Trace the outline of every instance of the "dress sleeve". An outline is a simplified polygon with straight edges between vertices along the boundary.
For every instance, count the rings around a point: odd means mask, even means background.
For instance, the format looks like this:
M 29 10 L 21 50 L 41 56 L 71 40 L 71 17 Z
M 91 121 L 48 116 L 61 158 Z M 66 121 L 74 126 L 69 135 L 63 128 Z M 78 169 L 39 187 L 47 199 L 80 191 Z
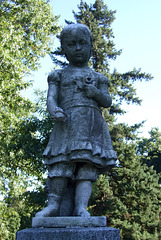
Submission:
M 47 80 L 48 82 L 48 89 L 47 102 L 47 106 L 48 110 L 52 117 L 53 115 L 54 117 L 56 107 L 58 107 L 59 90 L 59 85 L 61 73 L 61 70 L 55 70 L 54 72 L 50 73 Z
M 97 73 L 97 82 L 98 80 L 97 84 L 99 92 L 98 96 L 97 97 L 97 101 L 99 101 L 100 106 L 105 107 L 107 108 L 108 106 L 109 108 L 112 102 L 112 100 L 109 94 L 108 89 L 110 82 L 108 78 L 103 75 L 99 73 Z
M 49 74 L 47 80 L 49 85 L 50 84 L 54 84 L 58 85 L 60 81 L 61 71 L 62 70 L 55 70 Z
M 110 84 L 110 82 L 108 78 L 101 74 L 99 74 L 99 79 L 98 77 L 99 81 L 98 79 L 98 85 L 101 89 L 102 87 L 103 86 L 108 88 Z

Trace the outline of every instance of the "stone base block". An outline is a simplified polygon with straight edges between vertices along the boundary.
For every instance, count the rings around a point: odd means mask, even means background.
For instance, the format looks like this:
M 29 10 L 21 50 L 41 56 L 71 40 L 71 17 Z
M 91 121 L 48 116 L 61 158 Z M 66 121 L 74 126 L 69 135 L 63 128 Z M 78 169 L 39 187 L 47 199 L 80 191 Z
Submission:
M 113 228 L 105 227 L 86 227 L 88 228 L 80 227 L 71 227 L 67 228 L 35 228 L 22 230 L 16 233 L 16 240 L 120 240 L 120 237 L 119 230 Z
M 95 217 L 90 217 L 86 218 L 80 217 L 34 217 L 32 220 L 32 227 L 42 227 L 47 228 L 71 227 L 106 227 L 107 225 L 106 221 L 106 217 L 102 216 L 97 216 Z

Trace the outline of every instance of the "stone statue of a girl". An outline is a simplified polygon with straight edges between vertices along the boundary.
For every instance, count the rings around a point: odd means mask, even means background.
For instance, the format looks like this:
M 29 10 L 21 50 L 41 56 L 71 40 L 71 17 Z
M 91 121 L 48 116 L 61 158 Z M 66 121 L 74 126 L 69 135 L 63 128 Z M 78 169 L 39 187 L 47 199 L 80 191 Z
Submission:
M 48 77 L 48 82 L 49 86 L 47 100 L 47 106 L 50 113 L 55 121 L 54 128 L 51 134 L 49 142 L 43 154 L 45 158 L 45 163 L 48 167 L 49 190 L 48 199 L 48 206 L 36 214 L 36 217 L 46 217 L 59 216 L 61 201 L 69 179 L 75 182 L 75 193 L 73 211 L 72 215 L 75 216 L 89 217 L 90 215 L 87 210 L 88 201 L 90 197 L 92 189 L 92 184 L 97 178 L 102 169 L 108 169 L 116 164 L 116 154 L 113 150 L 112 144 L 107 124 L 103 118 L 101 112 L 100 107 L 108 108 L 111 104 L 111 98 L 108 91 L 109 81 L 105 76 L 95 71 L 88 67 L 88 62 L 90 58 L 92 49 L 92 36 L 90 31 L 84 24 L 70 24 L 61 31 L 61 42 L 62 50 L 70 64 L 63 69 L 53 71 Z

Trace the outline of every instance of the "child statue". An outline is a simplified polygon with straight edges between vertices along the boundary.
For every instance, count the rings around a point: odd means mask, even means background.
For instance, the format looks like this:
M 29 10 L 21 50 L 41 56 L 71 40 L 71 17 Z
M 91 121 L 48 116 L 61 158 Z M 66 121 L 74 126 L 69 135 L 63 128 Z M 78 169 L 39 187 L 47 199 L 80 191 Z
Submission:
M 109 81 L 105 76 L 95 71 L 88 67 L 88 62 L 90 58 L 92 50 L 92 35 L 88 27 L 82 24 L 70 24 L 63 29 L 61 33 L 61 44 L 62 50 L 69 62 L 68 66 L 60 70 L 54 70 L 48 77 L 49 89 L 48 87 L 47 105 L 48 109 L 55 122 L 53 130 L 51 134 L 49 142 L 43 154 L 45 158 L 45 163 L 48 167 L 49 190 L 48 199 L 48 206 L 36 214 L 36 217 L 51 217 L 60 215 L 60 207 L 63 195 L 70 178 L 75 182 L 75 202 L 73 208 L 73 216 L 89 217 L 90 215 L 87 209 L 88 202 L 91 194 L 93 182 L 97 179 L 98 175 L 101 171 L 115 166 L 116 162 L 116 154 L 113 149 L 111 140 L 107 124 L 103 118 L 101 112 L 100 107 L 109 108 L 112 101 L 108 91 Z

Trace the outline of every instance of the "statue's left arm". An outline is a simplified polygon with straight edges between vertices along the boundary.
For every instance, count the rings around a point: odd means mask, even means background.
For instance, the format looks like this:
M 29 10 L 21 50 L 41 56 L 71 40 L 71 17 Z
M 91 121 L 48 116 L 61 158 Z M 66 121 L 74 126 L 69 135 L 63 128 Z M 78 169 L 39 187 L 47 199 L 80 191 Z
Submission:
M 86 86 L 85 88 L 85 92 L 87 97 L 92 98 L 98 102 L 100 106 L 107 108 L 112 104 L 112 100 L 109 94 L 108 90 L 109 82 L 108 78 L 107 78 L 101 74 L 98 74 L 99 78 L 98 85 L 98 87 L 92 86 Z

